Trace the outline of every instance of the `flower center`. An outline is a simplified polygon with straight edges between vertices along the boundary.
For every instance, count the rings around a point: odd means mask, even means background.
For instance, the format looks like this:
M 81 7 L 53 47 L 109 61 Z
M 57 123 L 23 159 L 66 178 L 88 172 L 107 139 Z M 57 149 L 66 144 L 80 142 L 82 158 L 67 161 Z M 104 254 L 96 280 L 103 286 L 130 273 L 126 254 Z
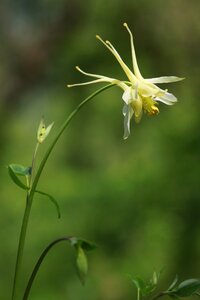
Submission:
M 159 111 L 158 107 L 156 106 L 157 104 L 156 100 L 155 102 L 151 97 L 142 97 L 143 107 L 144 111 L 149 115 L 153 116 L 158 115 Z

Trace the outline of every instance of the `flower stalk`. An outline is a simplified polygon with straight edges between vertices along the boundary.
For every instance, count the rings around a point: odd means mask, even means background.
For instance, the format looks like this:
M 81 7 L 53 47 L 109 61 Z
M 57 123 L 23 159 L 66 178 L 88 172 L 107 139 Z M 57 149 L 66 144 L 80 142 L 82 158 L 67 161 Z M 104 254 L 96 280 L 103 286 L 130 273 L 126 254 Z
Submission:
M 27 230 L 32 205 L 37 186 L 38 183 L 43 170 L 49 157 L 51 153 L 58 141 L 61 136 L 70 123 L 80 110 L 83 107 L 90 101 L 94 98 L 99 94 L 111 87 L 115 84 L 109 84 L 99 89 L 82 101 L 72 112 L 65 121 L 50 145 L 46 152 L 34 177 L 30 190 L 28 190 L 26 198 L 26 204 L 23 217 L 20 234 L 18 246 L 16 262 L 14 278 L 13 284 L 12 295 L 12 300 L 16 300 L 19 299 L 20 291 L 20 286 L 21 272 L 23 256 L 24 249 Z M 36 145 L 36 154 L 38 148 Z M 34 156 L 33 162 L 36 160 Z
M 49 244 L 44 250 L 40 256 L 34 268 L 30 277 L 27 285 L 22 299 L 25 300 L 27 300 L 29 296 L 31 289 L 32 285 L 40 267 L 44 259 L 48 253 L 51 249 L 52 247 L 61 242 L 66 241 L 68 242 L 71 239 L 68 237 L 65 237 L 57 239 Z

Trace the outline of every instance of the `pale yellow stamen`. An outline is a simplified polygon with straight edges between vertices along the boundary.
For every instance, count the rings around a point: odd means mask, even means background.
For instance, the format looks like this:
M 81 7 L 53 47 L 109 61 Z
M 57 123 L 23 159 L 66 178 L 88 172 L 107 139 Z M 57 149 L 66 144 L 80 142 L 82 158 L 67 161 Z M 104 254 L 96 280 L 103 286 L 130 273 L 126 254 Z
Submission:
M 148 114 L 153 115 L 158 115 L 159 111 L 158 106 L 157 108 L 154 104 L 152 107 L 151 105 L 151 112 Z

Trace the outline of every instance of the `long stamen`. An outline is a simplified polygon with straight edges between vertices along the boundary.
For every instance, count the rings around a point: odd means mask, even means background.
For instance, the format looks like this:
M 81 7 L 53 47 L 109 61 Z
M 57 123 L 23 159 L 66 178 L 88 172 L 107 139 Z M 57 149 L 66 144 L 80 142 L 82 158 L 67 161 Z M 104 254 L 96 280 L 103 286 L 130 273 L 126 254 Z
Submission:
M 128 67 L 124 62 L 117 51 L 116 50 L 113 46 L 109 41 L 103 41 L 99 35 L 96 35 L 96 38 L 100 40 L 107 48 L 115 57 L 121 66 L 128 78 L 132 83 L 135 83 L 136 79 L 134 75 Z
M 135 50 L 133 39 L 133 37 L 132 33 L 129 28 L 127 24 L 128 23 L 124 23 L 123 25 L 127 30 L 130 36 L 131 46 L 132 60 L 134 72 L 137 78 L 142 79 L 143 79 L 142 75 L 141 74 L 138 66 L 137 61 Z

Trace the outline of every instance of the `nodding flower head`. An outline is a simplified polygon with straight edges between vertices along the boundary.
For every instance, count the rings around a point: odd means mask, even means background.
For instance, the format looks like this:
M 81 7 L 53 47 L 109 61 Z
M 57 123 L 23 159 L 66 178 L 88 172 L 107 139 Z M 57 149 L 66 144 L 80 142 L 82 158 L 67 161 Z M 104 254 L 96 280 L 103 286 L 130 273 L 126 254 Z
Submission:
M 132 33 L 126 22 L 123 25 L 129 34 L 130 40 L 132 60 L 132 70 L 126 65 L 117 51 L 112 44 L 108 40 L 104 41 L 98 34 L 96 37 L 113 55 L 123 70 L 128 80 L 121 80 L 109 77 L 102 75 L 85 72 L 81 68 L 77 66 L 76 69 L 83 74 L 90 77 L 95 78 L 95 79 L 90 81 L 81 83 L 73 84 L 69 84 L 68 87 L 81 86 L 95 83 L 106 82 L 110 83 L 115 84 L 123 90 L 122 99 L 124 103 L 123 109 L 124 121 L 124 139 L 128 138 L 130 134 L 130 121 L 133 116 L 137 124 L 141 119 L 143 111 L 149 115 L 154 116 L 158 114 L 159 110 L 157 106 L 159 101 L 167 105 L 172 105 L 177 102 L 177 98 L 166 90 L 160 88 L 155 84 L 165 83 L 169 83 L 179 81 L 185 79 L 180 77 L 172 76 L 167 76 L 152 78 L 147 79 L 142 76 L 138 65 L 136 56 Z

